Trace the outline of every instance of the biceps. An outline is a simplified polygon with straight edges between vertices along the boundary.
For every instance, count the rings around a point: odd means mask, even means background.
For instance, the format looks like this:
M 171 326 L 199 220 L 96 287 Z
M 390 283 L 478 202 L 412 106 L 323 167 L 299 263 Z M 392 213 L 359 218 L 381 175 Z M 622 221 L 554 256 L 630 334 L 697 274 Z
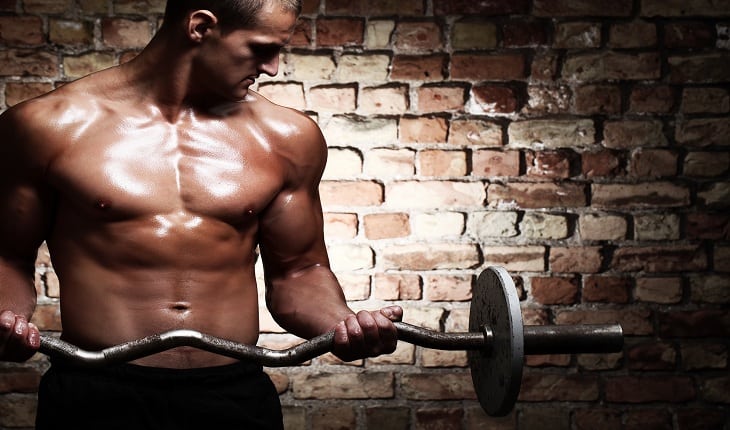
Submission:
M 48 224 L 48 211 L 41 193 L 33 187 L 28 185 L 18 185 L 0 184 L 0 257 L 34 260 L 38 248 L 44 239 Z

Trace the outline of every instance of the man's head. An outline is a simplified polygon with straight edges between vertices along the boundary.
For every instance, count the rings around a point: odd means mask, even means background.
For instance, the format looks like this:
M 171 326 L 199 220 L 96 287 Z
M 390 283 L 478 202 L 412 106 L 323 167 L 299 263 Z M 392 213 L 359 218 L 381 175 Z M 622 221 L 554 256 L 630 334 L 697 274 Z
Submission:
M 259 23 L 258 19 L 260 11 L 269 3 L 277 3 L 285 11 L 290 12 L 298 16 L 301 11 L 301 0 L 167 0 L 164 22 L 175 22 L 181 20 L 189 13 L 196 10 L 207 10 L 211 12 L 218 18 L 221 29 L 227 31 L 235 29 L 256 27 Z

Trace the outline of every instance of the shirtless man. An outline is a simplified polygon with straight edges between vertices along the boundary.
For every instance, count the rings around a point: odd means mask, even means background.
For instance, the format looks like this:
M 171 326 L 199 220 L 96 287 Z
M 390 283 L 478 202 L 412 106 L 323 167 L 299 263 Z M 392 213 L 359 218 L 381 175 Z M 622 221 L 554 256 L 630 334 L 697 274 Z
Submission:
M 93 74 L 8 110 L 0 118 L 0 328 L 0 361 L 25 361 L 39 348 L 39 331 L 30 321 L 36 304 L 33 276 L 37 248 L 46 240 L 61 287 L 62 339 L 92 351 L 172 329 L 191 329 L 243 343 L 256 344 L 259 335 L 257 293 L 254 267 L 258 245 L 265 270 L 267 306 L 278 323 L 291 333 L 308 338 L 336 329 L 334 353 L 345 361 L 394 351 L 397 333 L 392 321 L 402 317 L 398 306 L 355 313 L 347 307 L 341 288 L 328 265 L 318 187 L 328 152 L 320 130 L 306 115 L 274 104 L 248 89 L 260 74 L 276 75 L 280 50 L 291 38 L 300 8 L 299 0 L 170 0 L 162 27 L 142 53 L 131 62 Z M 191 348 L 177 348 L 110 369 L 86 370 L 55 361 L 43 378 L 39 393 L 38 428 L 84 428 L 281 428 L 281 413 L 277 394 L 259 366 Z

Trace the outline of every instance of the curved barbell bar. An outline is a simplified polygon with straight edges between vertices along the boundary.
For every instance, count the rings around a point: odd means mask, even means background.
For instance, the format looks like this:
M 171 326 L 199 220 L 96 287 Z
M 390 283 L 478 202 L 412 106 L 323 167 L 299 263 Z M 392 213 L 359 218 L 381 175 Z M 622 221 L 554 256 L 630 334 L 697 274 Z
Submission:
M 111 365 L 131 361 L 177 347 L 188 346 L 238 359 L 256 362 L 266 367 L 286 367 L 300 364 L 331 351 L 334 341 L 334 330 L 287 349 L 275 350 L 239 343 L 191 330 L 174 330 L 149 336 L 97 351 L 84 350 L 52 336 L 42 334 L 40 352 L 49 356 L 73 363 L 90 367 Z M 620 351 L 623 346 L 623 334 L 620 324 L 603 325 L 524 326 L 524 342 L 525 354 L 584 353 L 613 352 Z M 426 348 L 446 350 L 482 350 L 486 352 L 492 347 L 493 336 L 490 328 L 484 325 L 481 332 L 443 333 L 395 321 L 399 340 Z

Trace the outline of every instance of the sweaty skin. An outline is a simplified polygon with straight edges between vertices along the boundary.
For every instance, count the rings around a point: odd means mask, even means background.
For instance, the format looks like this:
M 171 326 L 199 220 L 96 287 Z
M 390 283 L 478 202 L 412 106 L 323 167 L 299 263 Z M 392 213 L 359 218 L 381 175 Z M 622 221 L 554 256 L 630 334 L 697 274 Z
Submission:
M 391 320 L 400 318 L 401 308 L 393 307 L 355 314 L 346 306 L 341 289 L 330 269 L 324 242 L 318 185 L 326 160 L 327 149 L 319 128 L 304 114 L 273 104 L 248 88 L 260 74 L 277 74 L 279 50 L 288 42 L 296 21 L 295 15 L 270 5 L 263 10 L 258 27 L 222 34 L 213 13 L 197 10 L 185 22 L 164 26 L 144 51 L 129 63 L 93 74 L 7 111 L 0 119 L 0 336 L 0 359 L 23 361 L 38 348 L 38 329 L 29 323 L 36 303 L 33 274 L 36 249 L 46 239 L 61 288 L 62 338 L 85 349 L 96 350 L 155 333 L 185 328 L 252 345 L 258 340 L 258 306 L 254 266 L 259 245 L 265 269 L 267 303 L 274 317 L 287 331 L 308 338 L 334 328 L 337 332 L 335 353 L 346 360 L 393 351 L 397 337 Z M 232 359 L 191 348 L 177 348 L 136 361 L 143 365 L 176 368 L 213 366 L 229 363 Z

